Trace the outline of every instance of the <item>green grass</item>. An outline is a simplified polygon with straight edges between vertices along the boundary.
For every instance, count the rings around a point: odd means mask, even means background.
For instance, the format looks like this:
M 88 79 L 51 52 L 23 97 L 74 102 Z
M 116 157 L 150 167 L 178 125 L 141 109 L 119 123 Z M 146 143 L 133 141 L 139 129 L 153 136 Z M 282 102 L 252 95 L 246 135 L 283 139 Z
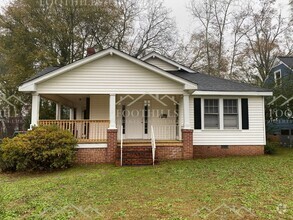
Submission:
M 162 163 L 153 167 L 117 167 L 110 165 L 76 166 L 68 170 L 49 173 L 27 174 L 20 173 L 14 174 L 0 174 L 0 219 L 175 219 L 293 219 L 293 149 L 279 149 L 276 155 L 270 156 L 246 157 L 236 157 L 212 159 L 200 159 L 188 161 L 175 161 Z M 233 207 L 236 211 L 232 211 Z

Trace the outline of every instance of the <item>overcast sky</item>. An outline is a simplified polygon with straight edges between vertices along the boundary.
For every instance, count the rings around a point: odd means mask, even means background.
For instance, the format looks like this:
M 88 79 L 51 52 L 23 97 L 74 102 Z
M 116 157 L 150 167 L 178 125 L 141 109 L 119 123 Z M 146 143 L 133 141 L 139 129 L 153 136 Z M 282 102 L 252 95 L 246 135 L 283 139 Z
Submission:
M 186 33 L 188 33 L 192 32 L 193 25 L 194 21 L 190 15 L 190 13 L 186 8 L 190 0 L 164 0 L 166 6 L 172 10 L 172 14 L 175 19 L 176 19 L 177 27 L 179 31 L 182 35 L 186 35 Z M 288 4 L 289 0 L 277 0 L 277 7 L 281 9 L 283 13 L 288 14 L 289 9 Z M 0 7 L 6 4 L 11 0 L 0 0 Z M 257 1 L 259 0 L 254 0 Z

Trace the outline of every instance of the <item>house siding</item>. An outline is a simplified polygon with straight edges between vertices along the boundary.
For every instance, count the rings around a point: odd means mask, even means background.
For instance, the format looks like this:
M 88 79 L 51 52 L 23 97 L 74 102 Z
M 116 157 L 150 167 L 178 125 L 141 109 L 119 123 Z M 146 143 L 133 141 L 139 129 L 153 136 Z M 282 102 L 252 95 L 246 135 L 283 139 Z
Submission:
M 111 93 L 124 94 L 143 94 L 147 93 L 154 94 L 183 94 L 183 85 L 170 79 L 169 79 L 122 58 L 115 55 L 109 55 L 102 58 L 55 77 L 37 85 L 37 89 L 38 93 L 42 94 L 107 94 Z
M 208 146 L 215 145 L 266 145 L 265 130 L 264 107 L 264 101 L 263 97 L 242 97 L 244 98 L 248 98 L 249 123 L 249 130 L 241 130 L 237 129 L 233 130 L 203 130 L 205 129 L 198 130 L 194 130 L 193 137 L 193 145 L 210 145 Z M 190 122 L 193 129 L 194 127 L 194 100 L 195 96 L 192 96 L 190 100 Z M 208 98 L 203 96 L 197 98 Z
M 178 70 L 178 67 L 177 67 L 166 62 L 158 58 L 150 58 L 145 61 L 146 62 L 157 67 L 166 71 L 174 71 Z

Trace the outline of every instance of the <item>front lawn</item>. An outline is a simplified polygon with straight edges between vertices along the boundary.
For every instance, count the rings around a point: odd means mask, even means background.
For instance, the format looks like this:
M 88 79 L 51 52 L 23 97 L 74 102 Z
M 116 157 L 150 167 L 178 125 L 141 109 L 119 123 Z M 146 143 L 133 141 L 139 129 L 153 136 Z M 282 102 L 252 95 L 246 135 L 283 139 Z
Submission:
M 188 161 L 175 161 L 162 163 L 153 167 L 117 167 L 110 165 L 78 166 L 68 170 L 49 173 L 29 174 L 0 174 L 0 219 L 293 219 L 293 149 L 279 149 L 277 155 L 271 156 L 221 158 L 217 159 L 200 159 Z

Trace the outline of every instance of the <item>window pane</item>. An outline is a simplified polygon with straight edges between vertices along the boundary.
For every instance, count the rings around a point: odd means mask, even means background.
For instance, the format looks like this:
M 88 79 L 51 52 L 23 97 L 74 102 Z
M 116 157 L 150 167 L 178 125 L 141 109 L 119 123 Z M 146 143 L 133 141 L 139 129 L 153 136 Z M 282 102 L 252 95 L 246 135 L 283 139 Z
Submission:
M 219 128 L 219 100 L 217 99 L 205 99 L 204 102 L 205 106 L 204 107 L 205 112 L 204 119 L 204 124 L 205 128 Z
M 233 128 L 237 129 L 238 127 L 238 115 L 234 114 L 235 115 L 229 114 L 225 114 L 224 117 L 224 128 Z
M 213 113 L 217 114 L 219 111 L 218 107 L 219 103 L 217 99 L 205 99 L 204 102 L 205 105 L 204 110 L 205 108 L 205 113 L 209 114 L 213 114 Z
M 238 100 L 234 99 L 225 99 L 224 102 L 224 114 L 238 114 Z
M 204 124 L 205 128 L 219 128 L 219 119 L 218 114 L 205 114 L 204 120 Z

